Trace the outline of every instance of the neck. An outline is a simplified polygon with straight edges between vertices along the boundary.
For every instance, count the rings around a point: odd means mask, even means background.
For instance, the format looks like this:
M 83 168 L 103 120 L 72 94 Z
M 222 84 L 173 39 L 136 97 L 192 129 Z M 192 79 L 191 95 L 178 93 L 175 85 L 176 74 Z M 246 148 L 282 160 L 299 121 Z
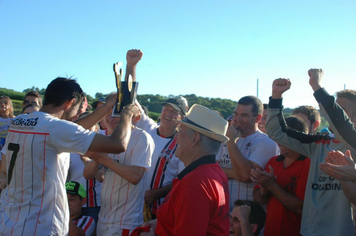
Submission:
M 160 135 L 164 137 L 169 137 L 173 136 L 176 132 L 176 127 L 172 128 L 167 128 L 160 126 L 159 125 L 158 130 Z
M 246 137 L 253 134 L 257 132 L 258 129 L 256 128 L 247 132 L 242 133 L 244 134 L 241 133 L 241 137 L 243 138 L 247 138 Z
M 190 153 L 189 158 L 188 158 L 183 162 L 185 166 L 186 167 L 192 163 L 193 162 L 203 157 L 204 156 L 211 155 L 210 153 L 204 152 L 202 148 L 201 147 L 200 145 L 199 147 L 197 147 L 193 149 L 192 148 L 192 153 Z
M 285 154 L 284 165 L 285 169 L 287 167 L 295 161 L 300 157 L 300 154 L 296 152 L 292 151 L 290 151 L 286 156 Z
M 45 105 L 47 106 L 43 106 L 40 110 L 42 112 L 48 113 L 49 114 L 60 119 L 62 119 L 64 112 L 64 108 L 63 110 L 62 106 L 56 107 L 52 105 Z

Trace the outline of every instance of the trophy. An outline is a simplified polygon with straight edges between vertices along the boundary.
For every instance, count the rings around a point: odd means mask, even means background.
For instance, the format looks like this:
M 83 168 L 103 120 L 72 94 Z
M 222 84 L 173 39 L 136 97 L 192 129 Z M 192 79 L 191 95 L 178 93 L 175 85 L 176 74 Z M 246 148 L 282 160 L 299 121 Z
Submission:
M 137 95 L 138 82 L 134 82 L 133 83 L 131 74 L 129 75 L 128 80 L 129 81 L 121 81 L 123 71 L 121 67 L 122 66 L 122 62 L 116 62 L 118 63 L 114 63 L 113 68 L 115 75 L 117 91 L 117 101 L 114 107 L 112 115 L 114 117 L 120 117 L 120 113 L 124 106 L 131 104 L 134 104 L 136 99 Z

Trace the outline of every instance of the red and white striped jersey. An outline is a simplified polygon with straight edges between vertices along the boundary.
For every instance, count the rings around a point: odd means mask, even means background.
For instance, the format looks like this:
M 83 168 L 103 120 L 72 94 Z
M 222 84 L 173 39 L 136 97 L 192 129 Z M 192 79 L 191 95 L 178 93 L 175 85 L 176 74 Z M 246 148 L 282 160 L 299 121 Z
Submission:
M 6 149 L 6 165 L 8 177 L 8 186 L 2 194 L 2 202 L 0 212 L 0 235 L 68 235 L 69 215 L 65 183 L 69 166 L 69 152 L 78 152 L 84 154 L 88 149 L 95 135 L 93 132 L 86 130 L 77 124 L 56 118 L 46 113 L 40 112 L 36 112 L 26 115 L 20 115 L 14 118 L 8 134 L 5 147 Z
M 95 222 L 93 217 L 83 215 L 79 218 L 72 221 L 76 224 L 76 226 L 84 230 L 85 234 L 85 236 L 92 236 L 94 232 L 96 227 L 95 226 Z

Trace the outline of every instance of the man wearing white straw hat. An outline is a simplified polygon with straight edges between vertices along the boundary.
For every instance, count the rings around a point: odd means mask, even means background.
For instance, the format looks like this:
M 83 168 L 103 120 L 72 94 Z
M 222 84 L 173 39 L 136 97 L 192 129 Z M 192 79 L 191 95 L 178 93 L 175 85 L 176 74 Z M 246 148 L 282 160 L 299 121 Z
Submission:
M 189 111 L 184 119 L 176 121 L 180 124 L 179 132 L 176 135 L 178 146 L 176 152 L 176 156 L 183 162 L 186 167 L 173 182 L 173 188 L 166 197 L 157 212 L 157 219 L 144 224 L 143 227 L 150 228 L 148 233 L 141 233 L 138 235 L 229 235 L 229 197 L 227 177 L 214 158 L 221 144 L 229 140 L 225 135 L 228 125 L 227 121 L 222 118 L 215 112 L 203 106 L 195 104 Z

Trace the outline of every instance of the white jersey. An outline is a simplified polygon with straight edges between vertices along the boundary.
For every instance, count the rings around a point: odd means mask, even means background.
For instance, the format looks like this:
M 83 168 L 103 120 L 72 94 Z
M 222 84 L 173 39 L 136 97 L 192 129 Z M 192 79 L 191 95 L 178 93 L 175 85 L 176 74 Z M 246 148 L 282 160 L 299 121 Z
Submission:
M 147 181 L 146 186 L 146 190 L 152 189 L 156 189 L 172 184 L 172 180 L 185 168 L 184 163 L 179 160 L 174 154 L 177 146 L 174 137 L 167 138 L 163 137 L 158 134 L 158 125 L 151 119 L 142 112 L 142 117 L 139 122 L 137 122 L 136 126 L 142 128 L 152 136 L 155 145 L 155 149 L 152 155 L 152 167 L 148 173 Z M 161 198 L 154 204 L 154 208 L 153 213 L 155 213 L 157 208 L 164 199 L 165 198 Z M 162 159 L 166 156 L 164 162 Z M 166 153 L 170 153 L 167 156 Z
M 273 157 L 279 154 L 279 149 L 278 145 L 265 134 L 260 131 L 254 133 L 244 138 L 240 137 L 237 143 L 237 145 L 243 156 L 247 159 L 254 162 L 264 169 L 269 160 Z M 253 191 L 255 184 L 252 182 L 246 183 L 238 181 L 234 179 L 228 179 L 230 195 L 230 213 L 234 206 L 234 202 L 239 199 L 242 200 L 249 200 L 253 201 Z M 225 143 L 223 143 L 216 157 L 216 159 L 219 163 L 221 167 L 228 168 L 232 168 L 230 157 Z
M 109 235 L 109 228 L 126 229 L 133 229 L 143 224 L 143 207 L 144 205 L 145 181 L 146 172 L 141 180 L 138 184 L 134 185 L 129 182 L 108 168 L 104 166 L 104 180 L 102 188 L 102 206 L 99 214 L 98 231 L 98 235 Z M 143 167 L 149 170 L 151 166 L 151 156 L 154 149 L 154 144 L 152 139 L 148 133 L 135 127 L 132 131 L 131 137 L 126 152 L 118 154 L 109 154 L 109 156 L 119 163 L 125 165 Z
M 75 153 L 71 153 L 70 156 L 70 163 L 67 180 L 66 182 L 73 181 L 75 181 L 81 184 L 85 187 L 87 196 L 87 201 L 85 205 L 82 206 L 85 207 L 97 207 L 101 206 L 101 193 L 102 183 L 98 181 L 98 180 L 94 178 L 86 179 L 84 178 L 83 173 L 85 166 L 82 160 L 81 159 L 79 154 Z
M 6 144 L 6 167 L 9 178 L 8 179 L 9 184 L 2 193 L 2 202 L 0 212 L 0 235 L 68 235 L 69 213 L 65 183 L 69 166 L 69 152 L 78 152 L 84 154 L 88 149 L 95 135 L 93 132 L 86 130 L 77 124 L 56 118 L 46 113 L 40 112 L 36 112 L 26 115 L 21 115 L 14 118 L 7 137 Z

